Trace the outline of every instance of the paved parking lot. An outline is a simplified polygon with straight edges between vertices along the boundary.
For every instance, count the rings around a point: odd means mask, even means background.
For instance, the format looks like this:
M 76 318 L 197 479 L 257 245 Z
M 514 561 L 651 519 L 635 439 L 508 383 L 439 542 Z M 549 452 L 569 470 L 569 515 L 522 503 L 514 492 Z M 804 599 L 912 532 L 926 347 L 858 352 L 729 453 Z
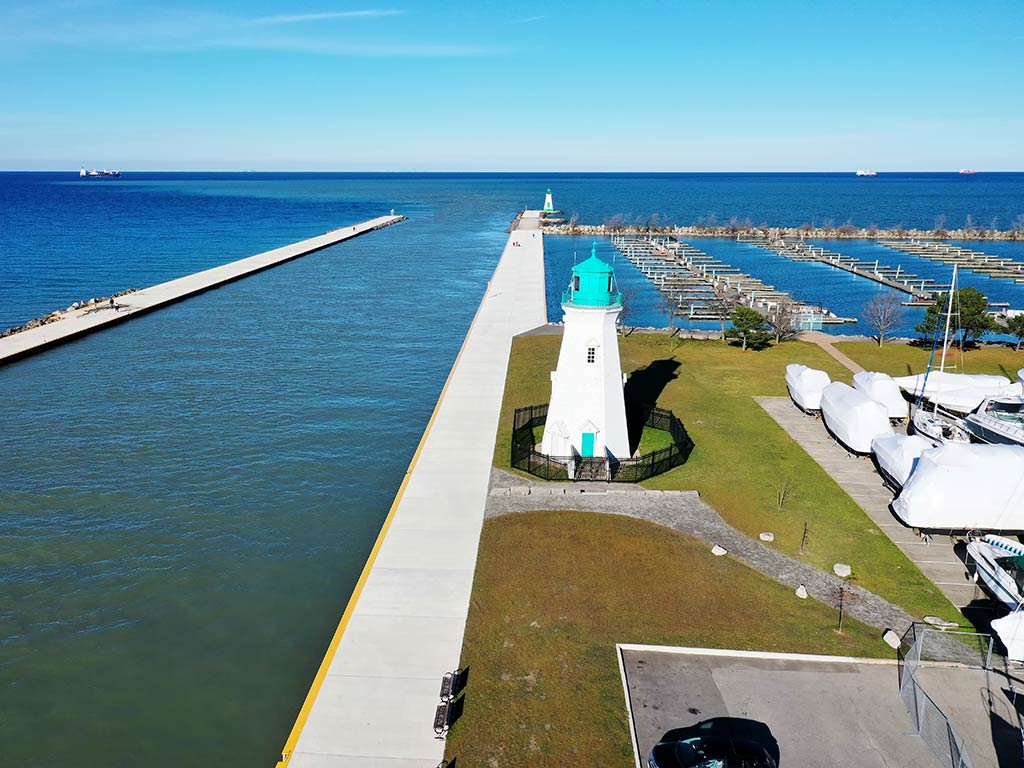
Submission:
M 639 754 L 644 768 L 650 750 L 666 731 L 714 717 L 748 718 L 766 724 L 779 745 L 780 767 L 825 768 L 847 765 L 862 768 L 936 768 L 938 761 L 924 741 L 913 732 L 913 725 L 900 696 L 896 663 L 776 654 L 776 658 L 758 658 L 721 650 L 712 656 L 698 649 L 653 650 L 638 646 L 620 646 L 623 668 Z

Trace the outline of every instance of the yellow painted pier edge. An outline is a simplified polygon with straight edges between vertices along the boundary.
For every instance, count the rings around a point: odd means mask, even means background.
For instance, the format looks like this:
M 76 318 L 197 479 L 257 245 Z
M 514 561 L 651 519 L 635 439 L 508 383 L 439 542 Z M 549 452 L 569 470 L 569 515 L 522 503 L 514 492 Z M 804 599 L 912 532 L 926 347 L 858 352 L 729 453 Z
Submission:
M 331 640 L 290 733 L 281 752 L 281 757 L 274 768 L 286 768 L 290 760 L 344 633 L 388 531 L 395 513 L 402 499 L 409 480 L 436 419 L 453 376 L 459 364 L 484 302 L 491 289 L 492 282 L 488 281 L 484 294 L 468 329 L 458 354 L 450 370 L 420 441 L 412 458 L 377 538 L 354 588 L 345 610 Z

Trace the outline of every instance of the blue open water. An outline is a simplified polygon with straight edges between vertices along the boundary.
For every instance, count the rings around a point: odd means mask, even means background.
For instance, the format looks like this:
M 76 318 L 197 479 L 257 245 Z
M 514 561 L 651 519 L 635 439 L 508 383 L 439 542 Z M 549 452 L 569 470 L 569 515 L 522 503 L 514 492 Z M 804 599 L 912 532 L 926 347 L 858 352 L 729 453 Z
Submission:
M 588 221 L 658 212 L 678 223 L 735 217 L 773 224 L 853 220 L 857 224 L 928 226 L 942 213 L 952 227 L 969 214 L 978 222 L 1008 223 L 1024 210 L 1024 175 L 803 175 L 131 174 L 119 181 L 80 181 L 72 174 L 0 174 L 0 327 L 14 325 L 79 299 L 144 286 L 248 255 L 395 209 L 410 220 L 0 369 L 0 741 L 9 760 L 26 765 L 269 765 L 280 748 L 407 465 L 505 241 L 504 230 L 519 207 L 540 204 L 545 186 L 554 187 L 556 204 Z M 840 314 L 854 314 L 875 287 L 727 241 L 700 241 L 696 245 L 805 299 L 822 301 Z M 629 323 L 664 325 L 655 291 L 619 256 L 619 281 L 635 295 Z M 549 295 L 560 295 L 575 253 L 585 256 L 589 242 L 549 238 Z M 1024 307 L 1019 287 L 988 280 L 988 295 Z

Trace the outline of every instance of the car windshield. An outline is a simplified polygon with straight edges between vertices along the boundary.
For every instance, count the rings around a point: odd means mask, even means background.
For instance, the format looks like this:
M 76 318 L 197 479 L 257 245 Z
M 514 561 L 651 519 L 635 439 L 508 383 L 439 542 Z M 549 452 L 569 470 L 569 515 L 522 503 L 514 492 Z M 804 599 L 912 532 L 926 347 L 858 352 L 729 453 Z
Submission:
M 751 754 L 749 749 L 738 750 L 733 742 L 726 740 L 695 738 L 677 742 L 675 751 L 681 765 L 696 768 L 775 768 L 772 760 L 765 755 L 759 756 Z

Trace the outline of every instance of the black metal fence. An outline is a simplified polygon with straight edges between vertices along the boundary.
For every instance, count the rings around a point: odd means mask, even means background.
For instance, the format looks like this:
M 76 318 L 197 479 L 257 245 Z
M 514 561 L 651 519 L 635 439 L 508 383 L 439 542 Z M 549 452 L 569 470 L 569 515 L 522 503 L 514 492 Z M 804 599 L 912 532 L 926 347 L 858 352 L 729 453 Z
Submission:
M 541 404 L 515 409 L 511 446 L 511 463 L 513 467 L 547 480 L 603 481 L 635 483 L 668 471 L 685 463 L 693 449 L 694 445 L 681 421 L 669 410 L 652 407 L 646 409 L 644 426 L 667 432 L 672 438 L 672 445 L 648 454 L 626 459 L 611 459 L 603 457 L 558 457 L 541 454 L 535 448 L 537 441 L 534 430 L 546 423 L 548 404 Z

